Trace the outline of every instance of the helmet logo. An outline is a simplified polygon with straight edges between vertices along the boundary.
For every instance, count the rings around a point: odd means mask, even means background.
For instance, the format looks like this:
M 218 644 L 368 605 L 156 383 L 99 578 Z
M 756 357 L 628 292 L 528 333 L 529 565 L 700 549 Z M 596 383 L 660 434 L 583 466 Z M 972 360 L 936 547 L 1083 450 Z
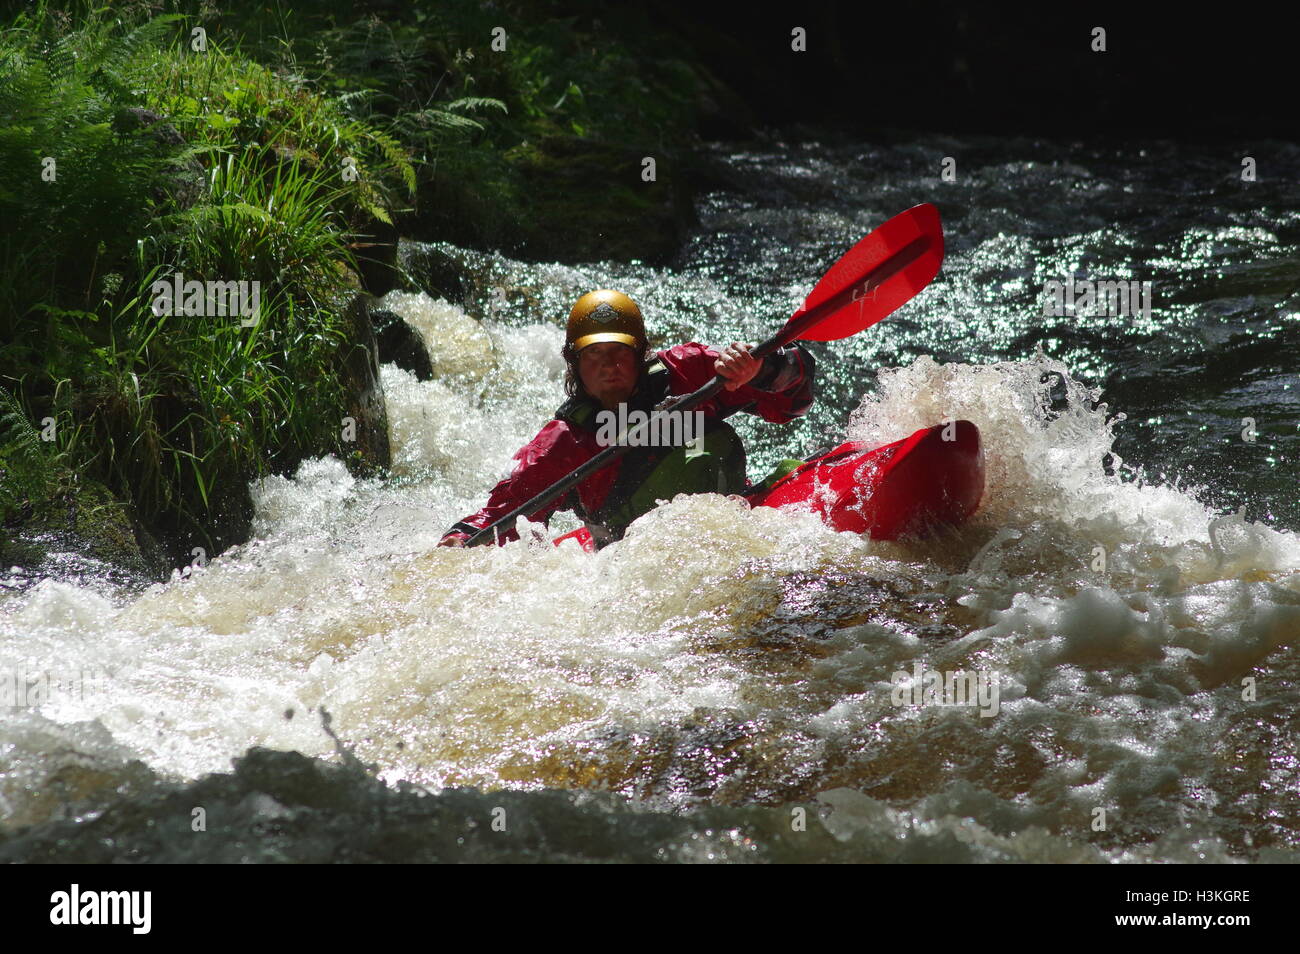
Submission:
M 617 310 L 611 306 L 608 302 L 603 302 L 590 312 L 589 318 L 603 324 L 618 320 L 620 316 Z

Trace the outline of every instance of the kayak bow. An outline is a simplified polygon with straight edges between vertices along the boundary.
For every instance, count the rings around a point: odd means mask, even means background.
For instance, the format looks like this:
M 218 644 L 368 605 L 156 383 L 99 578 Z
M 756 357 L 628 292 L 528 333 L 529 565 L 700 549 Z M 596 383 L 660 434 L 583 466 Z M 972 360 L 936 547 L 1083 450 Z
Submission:
M 973 422 L 960 420 L 921 429 L 904 439 L 874 449 L 864 442 L 847 442 L 791 471 L 769 488 L 749 497 L 750 506 L 791 507 L 815 512 L 832 530 L 865 533 L 873 539 L 892 540 L 905 536 L 923 536 L 943 527 L 960 526 L 976 512 L 984 491 L 985 469 L 979 430 Z M 556 538 L 555 544 L 574 538 L 589 552 L 595 552 L 594 542 L 585 527 Z

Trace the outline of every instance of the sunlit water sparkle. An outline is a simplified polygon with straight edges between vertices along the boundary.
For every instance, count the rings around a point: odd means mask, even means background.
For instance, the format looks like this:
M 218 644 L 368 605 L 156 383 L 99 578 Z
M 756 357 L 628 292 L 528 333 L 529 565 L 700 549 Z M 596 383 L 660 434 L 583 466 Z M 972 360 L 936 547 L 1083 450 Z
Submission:
M 1264 426 L 1296 401 L 1282 366 L 1251 364 L 1260 395 L 1231 396 L 1234 380 L 1207 387 L 1219 349 L 1250 346 L 1218 331 L 1228 322 L 1295 355 L 1294 296 L 1260 260 L 1296 257 L 1297 216 L 1239 211 L 1235 198 L 1195 184 L 1213 211 L 1114 226 L 1115 211 L 1159 202 L 1163 181 L 1112 156 L 1029 162 L 1033 144 L 969 144 L 993 155 L 949 193 L 923 169 L 952 144 L 719 150 L 749 191 L 710 195 L 700 209 L 706 225 L 676 268 L 532 265 L 453 248 L 482 290 L 468 310 L 414 292 L 387 300 L 432 342 L 435 381 L 383 367 L 395 467 L 389 481 L 358 480 L 328 457 L 255 485 L 255 537 L 192 574 L 142 591 L 50 579 L 0 602 L 0 670 L 104 669 L 105 692 L 7 713 L 0 724 L 0 816 L 9 830 L 95 805 L 150 773 L 179 783 L 222 770 L 253 745 L 338 759 L 317 710 L 328 710 L 338 736 L 385 781 L 444 788 L 603 790 L 639 799 L 644 809 L 734 812 L 726 837 L 710 828 L 701 853 L 748 852 L 746 830 L 775 857 L 814 857 L 815 849 L 755 821 L 753 806 L 819 805 L 829 835 L 872 857 L 1062 860 L 1228 860 L 1299 847 L 1300 540 L 1259 511 L 1280 510 L 1279 477 L 1254 448 L 1236 451 L 1235 484 L 1173 436 L 1133 442 L 1125 431 L 1160 433 L 1143 380 L 1194 423 L 1257 412 Z M 851 341 L 819 346 L 820 405 L 806 420 L 778 427 L 745 422 L 753 477 L 775 458 L 853 439 L 883 443 L 952 417 L 978 423 L 988 459 L 988 496 L 972 524 L 932 540 L 888 544 L 832 532 L 806 514 L 753 510 L 717 496 L 679 497 L 636 523 L 625 540 L 593 556 L 540 539 L 464 552 L 434 547 L 447 525 L 477 508 L 511 457 L 562 401 L 561 318 L 575 294 L 597 285 L 621 287 L 640 301 L 657 342 L 756 340 L 791 310 L 840 249 L 888 215 L 919 200 L 938 201 L 948 232 L 949 259 L 939 280 L 901 313 Z M 1074 269 L 1152 275 L 1175 284 L 1150 327 L 1108 319 L 1051 329 L 1032 300 L 1045 279 Z M 996 673 L 1000 711 L 892 705 L 891 675 L 922 668 Z M 1211 259 L 1220 265 L 1231 295 L 1208 302 L 1193 292 Z M 1249 269 L 1262 276 L 1253 306 L 1233 304 L 1250 290 Z M 488 309 L 495 285 L 506 287 L 507 309 Z M 1275 434 L 1276 456 L 1294 461 L 1294 446 Z M 1243 516 L 1207 501 L 1247 502 Z

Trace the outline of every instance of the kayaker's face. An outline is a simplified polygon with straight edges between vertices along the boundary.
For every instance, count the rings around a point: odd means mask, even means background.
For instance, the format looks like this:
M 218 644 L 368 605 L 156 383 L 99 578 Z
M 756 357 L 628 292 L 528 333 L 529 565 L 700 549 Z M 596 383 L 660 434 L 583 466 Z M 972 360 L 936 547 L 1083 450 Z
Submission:
M 584 389 L 607 409 L 612 409 L 632 395 L 637 382 L 637 352 L 630 346 L 616 342 L 603 342 L 586 346 L 578 355 L 579 371 Z

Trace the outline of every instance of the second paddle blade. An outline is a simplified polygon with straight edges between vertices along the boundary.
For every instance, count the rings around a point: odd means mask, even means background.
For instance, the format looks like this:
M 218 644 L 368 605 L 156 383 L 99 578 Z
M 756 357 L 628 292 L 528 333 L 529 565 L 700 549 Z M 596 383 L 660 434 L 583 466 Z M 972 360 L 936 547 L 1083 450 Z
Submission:
M 806 340 L 829 341 L 853 335 L 886 317 L 921 291 L 937 275 L 943 259 L 943 238 L 938 209 L 927 202 L 894 216 L 855 245 L 824 275 L 807 298 L 800 315 L 831 302 L 834 312 L 798 337 Z

